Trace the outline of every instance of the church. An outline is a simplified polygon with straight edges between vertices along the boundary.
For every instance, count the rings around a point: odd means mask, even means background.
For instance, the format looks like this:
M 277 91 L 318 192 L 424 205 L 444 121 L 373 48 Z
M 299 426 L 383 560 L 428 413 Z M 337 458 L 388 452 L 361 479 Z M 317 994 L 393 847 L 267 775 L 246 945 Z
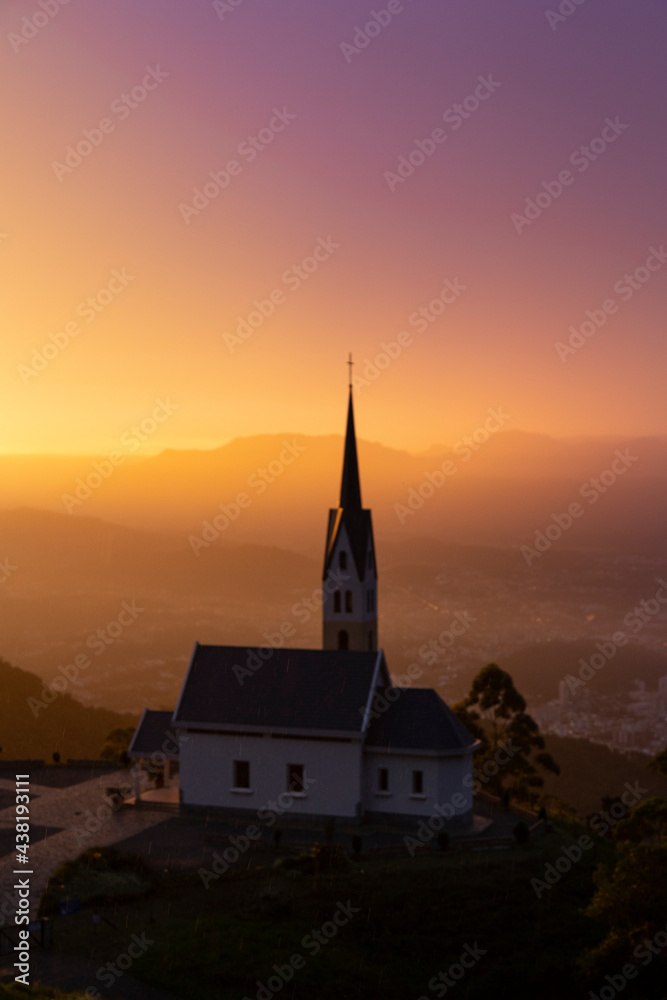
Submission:
M 174 713 L 145 710 L 128 751 L 130 757 L 144 761 L 165 747 L 165 735 L 171 736 L 165 772 L 177 771 L 179 808 L 215 810 L 259 816 L 278 801 L 292 816 L 362 822 L 404 822 L 441 814 L 451 825 L 466 826 L 472 822 L 472 761 L 478 743 L 433 689 L 393 686 L 384 654 L 378 642 L 378 580 L 371 511 L 362 505 L 352 394 L 350 384 L 339 504 L 328 513 L 322 580 L 322 649 L 195 645 Z

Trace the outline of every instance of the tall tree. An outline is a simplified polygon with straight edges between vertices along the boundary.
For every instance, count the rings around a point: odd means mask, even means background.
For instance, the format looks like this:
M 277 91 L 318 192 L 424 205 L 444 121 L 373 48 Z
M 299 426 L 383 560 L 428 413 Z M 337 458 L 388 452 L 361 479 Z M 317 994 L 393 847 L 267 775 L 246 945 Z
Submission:
M 534 719 L 526 711 L 526 702 L 515 686 L 511 675 L 495 664 L 488 664 L 475 676 L 468 697 L 452 708 L 458 717 L 482 742 L 482 749 L 475 760 L 475 771 L 489 791 L 502 796 L 507 790 L 518 799 L 529 800 L 534 797 L 534 790 L 543 787 L 545 781 L 537 768 L 559 775 L 560 769 L 552 755 L 545 750 L 545 742 Z

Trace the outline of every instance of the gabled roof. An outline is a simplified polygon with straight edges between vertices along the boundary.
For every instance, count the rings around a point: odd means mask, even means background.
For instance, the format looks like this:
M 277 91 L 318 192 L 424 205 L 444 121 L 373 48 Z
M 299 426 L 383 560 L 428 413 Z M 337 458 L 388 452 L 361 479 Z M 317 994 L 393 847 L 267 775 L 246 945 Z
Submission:
M 172 721 L 173 711 L 158 711 L 145 709 L 128 750 L 128 756 L 136 758 L 147 758 L 158 752 L 164 753 L 166 757 L 173 759 L 178 758 L 178 736 L 174 732 Z
M 196 644 L 172 725 L 217 730 L 265 731 L 302 734 L 333 735 L 354 738 L 362 735 L 365 709 L 377 684 L 388 683 L 388 675 L 382 651 L 376 652 L 203 645 Z
M 455 753 L 473 749 L 479 744 L 434 690 L 418 688 L 394 688 L 401 693 L 394 701 L 389 703 L 389 708 L 372 719 L 369 726 L 365 743 L 367 749 L 378 748 L 386 750 L 421 750 L 443 753 Z

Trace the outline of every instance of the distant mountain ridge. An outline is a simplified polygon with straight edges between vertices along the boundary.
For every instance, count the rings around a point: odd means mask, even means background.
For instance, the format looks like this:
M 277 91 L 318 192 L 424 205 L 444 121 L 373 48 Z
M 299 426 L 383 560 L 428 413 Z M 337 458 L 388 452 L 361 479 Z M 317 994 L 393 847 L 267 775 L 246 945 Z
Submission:
M 663 513 L 667 483 L 667 438 L 557 440 L 544 435 L 502 430 L 483 441 L 484 434 L 447 449 L 434 448 L 419 456 L 360 439 L 359 446 L 363 501 L 373 508 L 376 533 L 400 537 L 429 534 L 449 542 L 509 546 L 524 544 L 572 501 L 581 500 L 580 487 L 610 468 L 617 451 L 634 459 L 596 506 L 561 542 L 565 547 L 619 547 L 624 551 L 652 551 L 666 539 Z M 337 504 L 342 452 L 341 435 L 315 436 L 285 433 L 238 438 L 221 447 L 206 451 L 167 450 L 148 457 L 129 456 L 117 467 L 111 467 L 105 456 L 0 456 L 0 508 L 32 507 L 100 518 L 128 526 L 166 532 L 186 539 L 202 533 L 206 523 L 233 509 L 240 493 L 248 498 L 247 506 L 219 532 L 219 541 L 276 543 L 306 552 L 322 546 L 325 510 Z M 421 490 L 434 496 L 401 519 L 396 511 Z M 295 458 L 283 461 L 288 446 L 298 451 Z M 445 463 L 450 463 L 444 482 L 439 472 Z

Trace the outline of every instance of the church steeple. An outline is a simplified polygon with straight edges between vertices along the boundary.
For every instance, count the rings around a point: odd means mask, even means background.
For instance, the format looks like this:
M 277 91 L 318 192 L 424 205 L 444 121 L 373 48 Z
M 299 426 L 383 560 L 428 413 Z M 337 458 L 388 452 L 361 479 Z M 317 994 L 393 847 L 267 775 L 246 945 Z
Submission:
M 362 509 L 362 504 L 354 420 L 352 386 L 350 386 L 344 454 L 339 507 L 345 509 Z
M 377 650 L 377 579 L 371 511 L 362 507 L 351 382 L 350 378 L 347 419 L 339 506 L 329 511 L 323 574 L 323 649 Z

